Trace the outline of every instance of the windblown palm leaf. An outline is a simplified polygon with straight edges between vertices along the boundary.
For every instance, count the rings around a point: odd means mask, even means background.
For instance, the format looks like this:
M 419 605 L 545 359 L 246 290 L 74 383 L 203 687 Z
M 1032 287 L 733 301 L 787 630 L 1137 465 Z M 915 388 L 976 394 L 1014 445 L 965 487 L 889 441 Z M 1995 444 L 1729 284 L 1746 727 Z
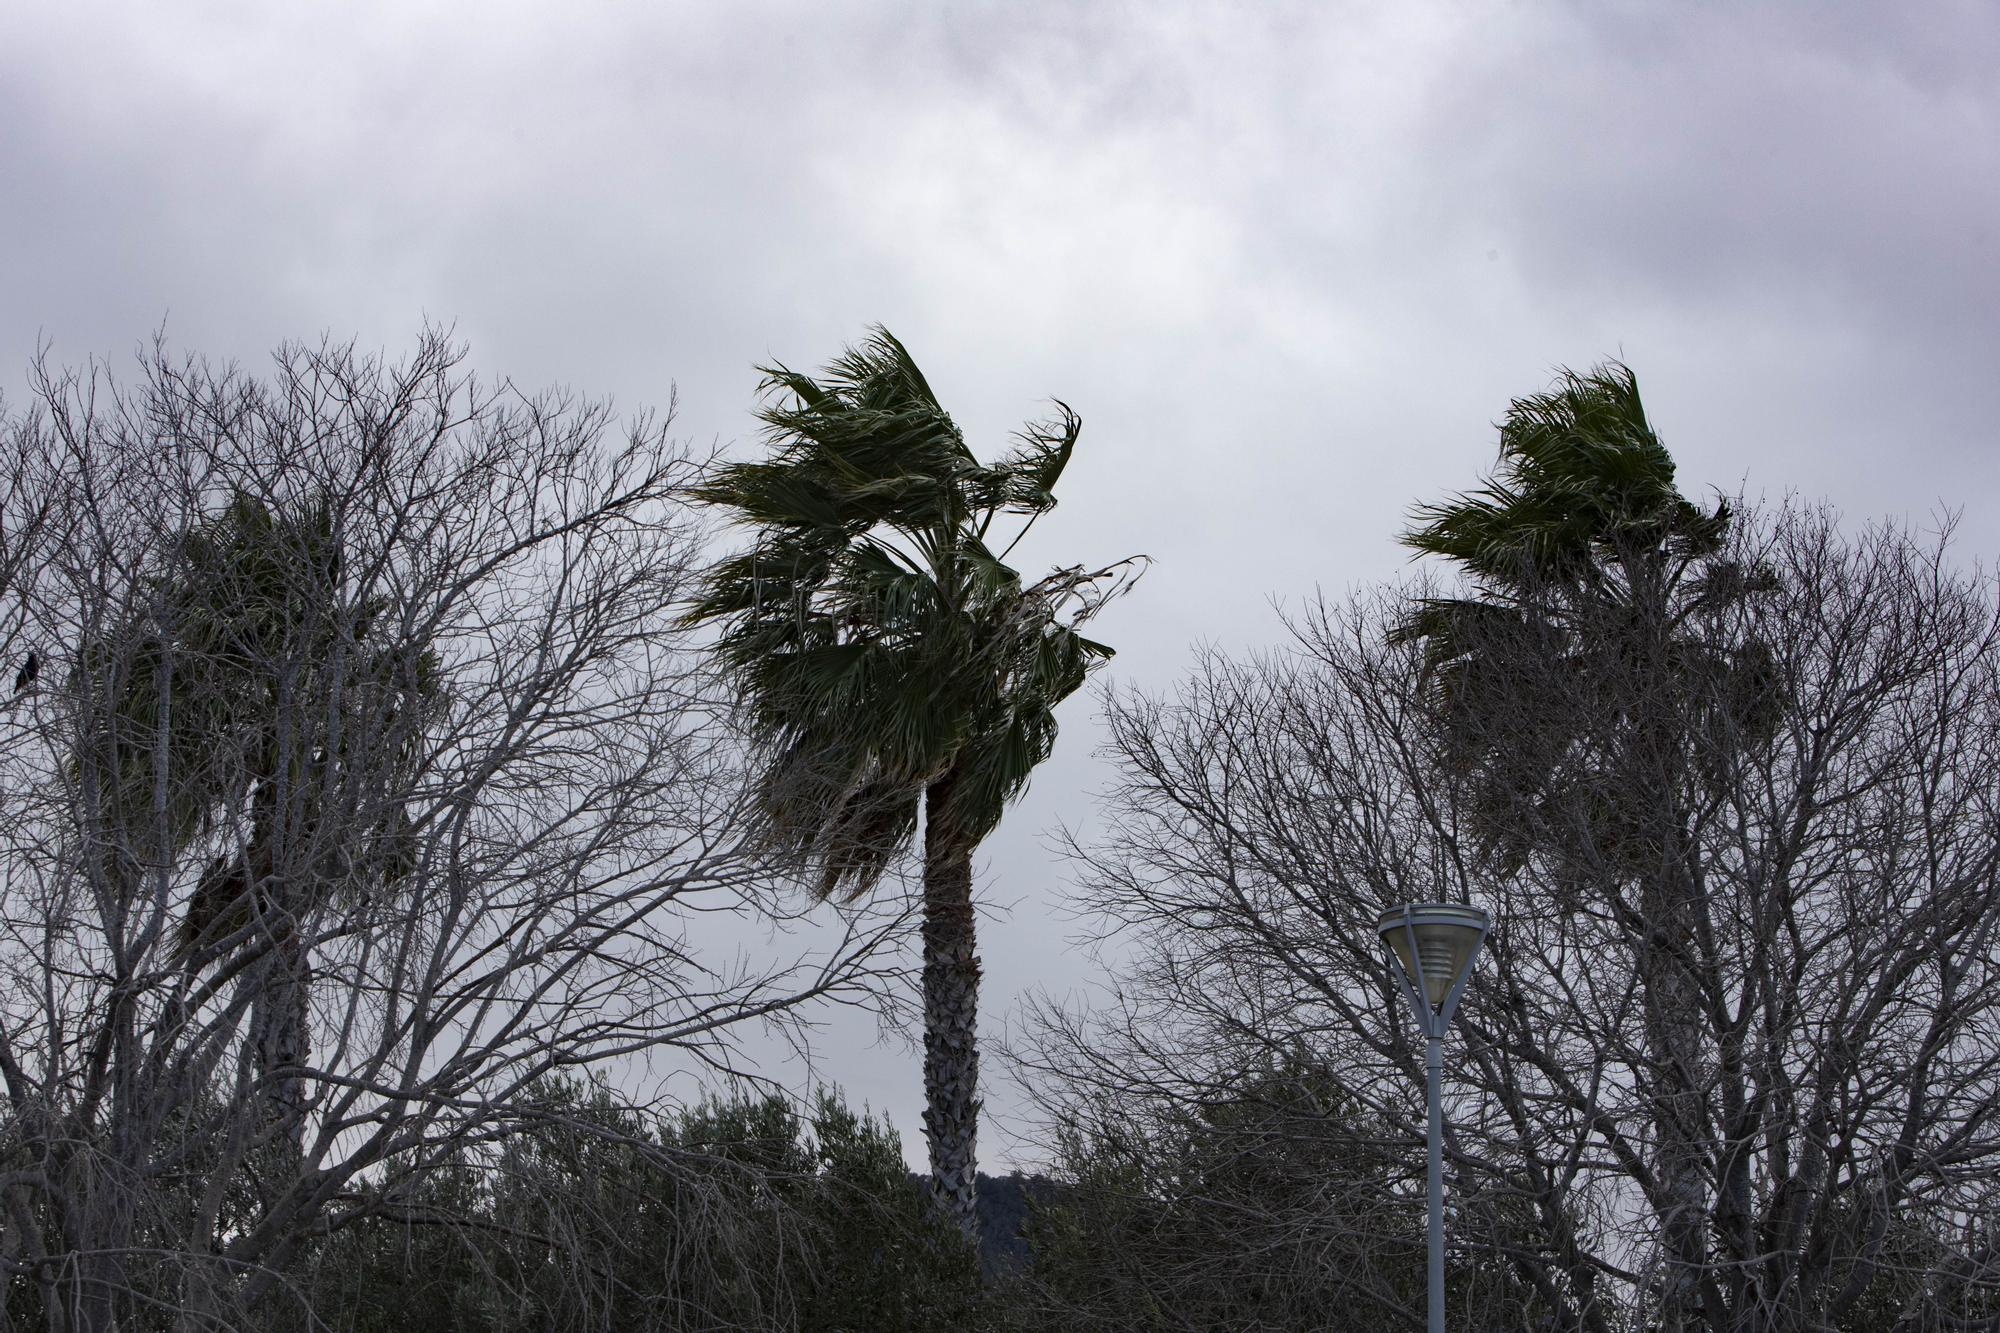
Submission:
M 770 460 L 722 466 L 695 493 L 757 531 L 753 547 L 716 565 L 689 619 L 723 624 L 719 645 L 769 757 L 761 790 L 774 842 L 816 864 L 823 893 L 865 893 L 910 842 L 924 790 L 949 771 L 957 778 L 949 803 L 929 813 L 969 846 L 982 839 L 1054 744 L 1054 709 L 1111 650 L 1076 629 L 1115 587 L 1124 570 L 1062 569 L 1030 587 L 986 542 L 996 516 L 1036 517 L 1055 505 L 1052 491 L 1073 449 L 1080 422 L 1065 406 L 1055 420 L 1024 430 L 1017 448 L 991 467 L 978 462 L 901 343 L 879 329 L 869 341 L 837 358 L 819 381 L 778 366 L 765 371 L 764 389 L 781 400 L 761 412 L 773 446 Z

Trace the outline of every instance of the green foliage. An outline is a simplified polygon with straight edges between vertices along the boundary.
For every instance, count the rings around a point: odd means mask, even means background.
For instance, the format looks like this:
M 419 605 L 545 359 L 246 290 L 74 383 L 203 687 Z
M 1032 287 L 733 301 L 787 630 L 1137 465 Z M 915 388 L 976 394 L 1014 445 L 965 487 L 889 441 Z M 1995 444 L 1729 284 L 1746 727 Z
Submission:
M 1426 1283 L 1422 1163 L 1387 1147 L 1395 1140 L 1339 1091 L 1338 1081 L 1302 1058 L 1245 1069 L 1198 1103 L 1169 1108 L 1098 1108 L 1092 1120 L 1069 1124 L 1061 1140 L 1061 1188 L 1031 1210 L 1032 1279 L 1045 1326 L 1110 1332 L 1223 1328 L 1249 1330 L 1382 1329 L 1422 1306 Z M 1526 1321 L 1534 1302 L 1508 1275 L 1455 1254 L 1448 1269 L 1453 1309 L 1503 1310 Z
M 982 1283 L 975 1254 L 907 1170 L 899 1138 L 886 1122 L 857 1115 L 835 1098 L 822 1094 L 811 1126 L 816 1174 L 808 1209 L 829 1244 L 804 1307 L 801 1328 L 824 1333 L 866 1333 L 870 1330 L 939 1333 L 1001 1328 L 1004 1322 L 1000 1296 Z
M 1076 631 L 1106 595 L 1095 589 L 1118 571 L 1062 570 L 1029 587 L 987 540 L 1001 515 L 1033 519 L 1054 506 L 1053 489 L 1073 451 L 1081 422 L 1068 408 L 1022 431 L 1016 448 L 995 464 L 979 463 L 901 342 L 880 328 L 815 379 L 780 366 L 765 369 L 764 390 L 776 400 L 762 411 L 773 449 L 768 460 L 719 466 L 694 493 L 756 532 L 751 548 L 716 564 L 688 619 L 721 625 L 719 645 L 770 758 L 760 792 L 775 843 L 818 868 L 823 893 L 865 892 L 914 836 L 923 791 L 950 773 L 945 807 L 929 812 L 969 848 L 988 832 L 1055 742 L 1054 710 L 1112 650 Z
M 826 1093 L 807 1116 L 780 1096 L 739 1094 L 707 1101 L 660 1122 L 633 1112 L 601 1087 L 558 1082 L 537 1095 L 539 1112 L 489 1153 L 467 1153 L 411 1171 L 407 1189 L 385 1188 L 372 1216 L 340 1229 L 312 1259 L 312 1306 L 339 1333 L 526 1333 L 530 1331 L 792 1329 L 807 1333 L 940 1333 L 1001 1327 L 999 1299 L 982 1284 L 973 1254 L 910 1177 L 895 1130 Z

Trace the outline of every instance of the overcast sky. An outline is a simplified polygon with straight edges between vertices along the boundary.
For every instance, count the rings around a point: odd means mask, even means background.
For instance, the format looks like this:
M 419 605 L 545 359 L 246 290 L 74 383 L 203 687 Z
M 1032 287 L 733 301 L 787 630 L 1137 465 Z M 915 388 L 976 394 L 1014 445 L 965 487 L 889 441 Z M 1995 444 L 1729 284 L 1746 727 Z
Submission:
M 90 3 L 0 7 L 0 387 L 18 404 L 38 340 L 61 362 L 120 361 L 162 324 L 177 347 L 256 364 L 276 341 L 329 333 L 397 353 L 425 318 L 455 325 L 482 371 L 657 407 L 678 387 L 682 435 L 749 448 L 757 361 L 815 367 L 878 320 L 907 342 L 978 450 L 1061 396 L 1086 420 L 1058 512 L 1037 528 L 1025 566 L 1150 553 L 1155 569 L 1100 625 L 1120 681 L 1170 683 L 1196 640 L 1242 649 L 1280 637 L 1271 604 L 1395 576 L 1405 561 L 1394 539 L 1409 505 L 1477 482 L 1509 398 L 1545 387 L 1552 368 L 1618 356 L 1632 365 L 1687 488 L 1825 497 L 1858 520 L 1962 509 L 1964 558 L 1990 557 L 2000 536 L 2000 75 L 2000 8 L 1987 3 L 1612 4 L 947 4 Z M 1090 700 L 1067 704 L 1064 746 L 992 844 L 983 869 L 987 1013 L 996 1036 L 1026 990 L 1086 987 L 1089 961 L 1065 946 L 1062 870 L 1041 848 L 1057 819 L 1087 820 L 1098 768 Z M 863 1024 L 834 1024 L 823 1068 L 892 1117 L 920 1156 L 918 1059 Z M 986 1162 L 1020 1157 L 995 1086 Z

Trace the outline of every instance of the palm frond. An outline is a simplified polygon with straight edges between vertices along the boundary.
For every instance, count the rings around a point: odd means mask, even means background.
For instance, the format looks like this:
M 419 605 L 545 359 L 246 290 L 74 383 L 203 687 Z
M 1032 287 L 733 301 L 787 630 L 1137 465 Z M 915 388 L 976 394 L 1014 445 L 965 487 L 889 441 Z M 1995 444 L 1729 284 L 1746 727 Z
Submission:
M 1024 427 L 1013 450 L 991 467 L 978 462 L 903 343 L 878 326 L 813 377 L 776 365 L 762 368 L 768 455 L 757 462 L 720 465 L 692 493 L 758 534 L 754 546 L 715 563 L 683 619 L 719 625 L 717 651 L 733 672 L 747 719 L 765 757 L 764 800 L 772 844 L 813 864 L 824 893 L 866 891 L 913 837 L 921 793 L 950 772 L 948 808 L 928 812 L 970 842 L 984 835 L 1054 743 L 1054 709 L 1111 650 L 1078 635 L 1074 628 L 1132 582 L 1139 564 L 1057 571 L 1031 587 L 984 540 L 997 514 L 1034 517 L 1054 505 L 1053 488 L 1075 448 L 1080 419 L 1060 402 L 1056 418 Z
M 1585 576 L 1605 553 L 1670 545 L 1686 558 L 1718 550 L 1728 524 L 1726 505 L 1706 514 L 1676 491 L 1674 462 L 1647 419 L 1631 369 L 1613 361 L 1584 374 L 1563 370 L 1553 391 L 1515 400 L 1502 422 L 1498 473 L 1482 489 L 1412 510 L 1415 524 L 1402 538 L 1414 550 L 1455 560 L 1476 578 L 1499 586 L 1531 576 L 1561 580 Z
M 1733 604 L 1772 589 L 1767 576 L 1723 558 L 1732 515 L 1726 503 L 1705 510 L 1678 493 L 1673 461 L 1647 417 L 1633 372 L 1614 361 L 1582 375 L 1563 370 L 1549 392 L 1514 400 L 1501 424 L 1498 467 L 1479 489 L 1415 509 L 1405 545 L 1452 561 L 1468 578 L 1467 596 L 1420 599 L 1390 634 L 1391 643 L 1419 649 L 1421 674 L 1443 763 L 1466 778 L 1487 847 L 1504 865 L 1519 865 L 1529 827 L 1587 830 L 1595 846 L 1631 849 L 1643 844 L 1639 784 L 1629 780 L 1636 731 L 1655 774 L 1661 750 L 1678 753 L 1689 771 L 1718 761 L 1723 751 L 1702 739 L 1710 729 L 1740 745 L 1775 726 L 1781 695 L 1758 644 L 1703 638 L 1698 631 Z M 1647 710 L 1668 723 L 1634 721 Z

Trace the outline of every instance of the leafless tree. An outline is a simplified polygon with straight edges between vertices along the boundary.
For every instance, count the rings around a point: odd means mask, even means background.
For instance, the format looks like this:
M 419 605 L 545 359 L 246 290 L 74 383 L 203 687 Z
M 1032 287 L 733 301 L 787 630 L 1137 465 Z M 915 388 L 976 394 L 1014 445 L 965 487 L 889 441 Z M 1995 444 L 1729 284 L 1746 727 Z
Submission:
M 9 697 L 18 698 L 39 683 L 40 656 L 35 645 L 26 638 L 22 601 L 11 595 L 24 569 L 31 567 L 48 517 L 48 496 L 29 479 L 44 442 L 37 437 L 41 423 L 31 417 L 20 422 L 16 433 L 10 434 L 4 456 L 0 456 L 0 674 L 11 667 L 13 686 Z M 0 421 L 9 417 L 4 396 L 0 396 Z
M 587 1067 L 723 1066 L 746 1024 L 797 1032 L 804 1001 L 871 995 L 888 913 L 794 934 L 770 869 L 745 850 L 745 804 L 725 717 L 674 619 L 700 537 L 678 495 L 695 466 L 652 418 L 620 426 L 602 404 L 478 383 L 447 336 L 433 330 L 397 365 L 336 344 L 282 348 L 265 378 L 152 351 L 135 386 L 101 373 L 38 372 L 35 409 L 7 422 L 3 612 L 9 633 L 41 650 L 40 682 L 0 715 L 0 1264 L 0 1323 L 34 1306 L 58 1329 L 267 1327 L 297 1318 L 294 1266 L 315 1240 L 374 1214 L 411 1215 L 410 1193 L 434 1164 L 476 1159 L 523 1123 L 547 1123 L 546 1078 Z M 702 912 L 749 914 L 748 944 L 699 928 Z
M 1244 661 L 1210 655 L 1172 696 L 1110 699 L 1111 748 L 1122 768 L 1101 835 L 1073 850 L 1119 975 L 1117 999 L 1092 1015 L 1046 1006 L 1038 1037 L 1020 1050 L 1058 1123 L 1087 1123 L 1095 1105 L 1192 1106 L 1246 1062 L 1308 1052 L 1345 1104 L 1384 1129 L 1380 1188 L 1405 1188 L 1395 1162 L 1423 1140 L 1421 1047 L 1400 1014 L 1371 919 L 1383 907 L 1410 900 L 1470 900 L 1491 907 L 1497 923 L 1447 1052 L 1448 1230 L 1455 1266 L 1505 1265 L 1531 1294 L 1511 1307 L 1460 1310 L 1465 1327 L 1543 1326 L 1596 1332 L 1658 1326 L 1665 1280 L 1693 1276 L 1696 1325 L 1716 1332 L 1991 1328 L 2000 1322 L 2000 982 L 1995 933 L 2000 927 L 2000 621 L 1993 578 L 1952 564 L 1948 541 L 1881 526 L 1846 537 L 1827 513 L 1791 506 L 1741 519 L 1711 574 L 1748 581 L 1725 597 L 1692 582 L 1670 626 L 1570 625 L 1571 632 L 1661 645 L 1673 662 L 1553 651 L 1532 632 L 1483 645 L 1508 663 L 1510 690 L 1480 709 L 1478 755 L 1530 755 L 1519 764 L 1467 763 L 1465 738 L 1441 713 L 1420 645 L 1390 640 L 1426 587 L 1390 589 L 1294 616 L 1290 650 Z M 1647 1014 L 1665 984 L 1687 1035 L 1664 1059 Z M 1313 1236 L 1326 1264 L 1359 1273 L 1368 1248 L 1330 1227 Z M 1681 896 L 1669 915 L 1647 907 L 1664 880 Z M 1671 1187 L 1662 1165 L 1695 1172 L 1696 1190 Z M 1522 787 L 1496 794 L 1494 775 L 1513 771 Z

